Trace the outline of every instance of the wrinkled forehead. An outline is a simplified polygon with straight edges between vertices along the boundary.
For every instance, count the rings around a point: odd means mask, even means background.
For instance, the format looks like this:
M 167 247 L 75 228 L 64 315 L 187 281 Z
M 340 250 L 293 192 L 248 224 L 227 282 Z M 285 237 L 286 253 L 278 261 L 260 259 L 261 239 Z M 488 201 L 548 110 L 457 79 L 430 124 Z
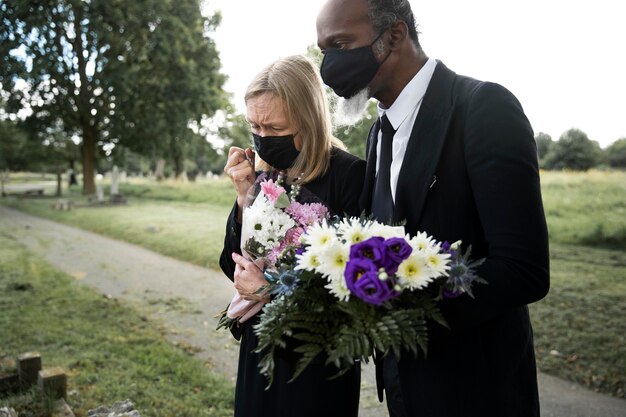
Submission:
M 249 122 L 260 124 L 285 123 L 287 119 L 285 112 L 283 103 L 281 99 L 273 93 L 269 92 L 266 92 L 249 98 L 246 102 L 246 117 Z
M 316 24 L 318 40 L 318 44 L 323 43 L 329 40 L 345 34 L 368 33 L 372 31 L 373 27 L 370 19 L 368 15 L 368 5 L 366 0 L 329 0 L 323 6 L 318 15 Z

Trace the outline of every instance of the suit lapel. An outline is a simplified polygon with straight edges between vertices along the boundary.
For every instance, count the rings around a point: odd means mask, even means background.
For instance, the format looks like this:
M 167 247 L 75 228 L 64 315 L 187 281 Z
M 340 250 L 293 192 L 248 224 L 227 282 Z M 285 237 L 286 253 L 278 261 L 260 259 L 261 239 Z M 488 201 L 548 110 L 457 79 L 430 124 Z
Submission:
M 374 184 L 375 183 L 376 163 L 376 149 L 380 122 L 378 118 L 377 121 L 372 126 L 368 135 L 366 151 L 366 160 L 367 160 L 364 186 L 360 196 L 359 203 L 361 211 L 370 214 L 371 208 L 371 202 Z
M 407 224 L 418 225 L 429 190 L 436 185 L 435 176 L 435 171 L 440 158 L 452 114 L 453 103 L 451 91 L 453 84 L 455 73 L 446 68 L 443 63 L 438 62 L 418 113 L 409 141 L 399 176 L 396 191 L 394 218 L 399 221 L 407 220 Z

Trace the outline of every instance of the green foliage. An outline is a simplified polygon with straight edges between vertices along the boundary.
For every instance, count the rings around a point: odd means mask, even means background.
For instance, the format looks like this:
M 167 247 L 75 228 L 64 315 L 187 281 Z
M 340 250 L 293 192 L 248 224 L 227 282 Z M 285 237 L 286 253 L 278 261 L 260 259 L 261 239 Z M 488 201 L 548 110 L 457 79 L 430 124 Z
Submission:
M 539 132 L 535 137 L 539 162 L 539 166 L 543 168 L 545 165 L 545 159 L 548 154 L 553 147 L 554 143 L 550 135 L 542 132 Z
M 255 328 L 258 339 L 257 352 L 264 354 L 260 362 L 260 370 L 268 379 L 270 386 L 273 380 L 274 356 L 283 348 L 300 355 L 292 379 L 297 378 L 311 362 L 317 359 L 337 368 L 337 376 L 349 370 L 357 358 L 367 362 L 376 349 L 378 355 L 385 355 L 392 351 L 399 357 L 402 350 L 408 350 L 417 356 L 420 350 L 426 353 L 428 340 L 426 322 L 434 320 L 444 323 L 433 296 L 406 293 L 394 301 L 393 308 L 390 302 L 377 306 L 366 303 L 354 297 L 346 302 L 338 301 L 324 286 L 326 280 L 315 273 L 304 271 L 299 277 L 298 288 L 289 295 L 280 295 L 264 307 L 263 314 Z
M 224 149 L 227 154 L 227 149 L 232 146 L 236 146 L 244 149 L 253 146 L 249 125 L 244 114 L 230 113 L 226 117 L 225 124 L 218 129 L 218 136 L 226 142 Z
M 189 122 L 212 114 L 226 102 L 223 90 L 224 76 L 219 73 L 219 59 L 214 43 L 208 36 L 220 22 L 219 14 L 206 20 L 200 13 L 199 3 L 195 0 L 129 2 L 120 0 L 65 1 L 57 0 L 45 3 L 18 0 L 0 3 L 1 20 L 0 31 L 0 83 L 9 96 L 7 111 L 13 114 L 24 108 L 32 109 L 30 129 L 48 141 L 52 133 L 63 132 L 66 139 L 75 136 L 81 139 L 85 193 L 95 193 L 93 174 L 98 147 L 109 149 L 120 143 L 131 149 L 147 154 L 167 155 L 173 157 L 177 170 L 182 164 L 185 144 L 192 134 L 188 127 Z M 24 81 L 31 87 L 27 90 L 21 87 Z
M 610 145 L 605 151 L 609 165 L 612 167 L 622 169 L 626 169 L 626 138 L 621 138 Z
M 347 147 L 350 152 L 364 159 L 366 155 L 366 150 L 367 140 L 371 127 L 378 117 L 377 105 L 374 101 L 370 101 L 363 117 L 363 118 L 351 126 L 335 126 L 335 134 Z
M 570 129 L 561 136 L 557 142 L 552 145 L 550 150 L 545 159 L 545 169 L 567 169 L 579 171 L 585 171 L 593 167 L 597 166 L 601 159 L 602 153 L 598 143 L 589 139 L 585 133 L 578 129 Z
M 71 277 L 61 273 L 33 256 L 9 237 L 0 234 L 0 332 L 2 339 L 0 358 L 6 355 L 12 357 L 27 351 L 37 351 L 41 353 L 46 366 L 60 366 L 69 372 L 69 404 L 77 415 L 86 415 L 87 410 L 128 398 L 132 400 L 143 415 L 158 416 L 232 416 L 234 386 L 221 376 L 211 373 L 196 359 L 168 342 L 157 329 L 157 325 L 116 300 L 107 298 L 78 283 Z M 33 410 L 34 393 L 2 397 L 2 404 L 15 407 L 21 415 L 45 415 L 26 413 L 44 410 Z
M 27 135 L 13 122 L 9 120 L 0 120 L 0 170 L 11 170 L 15 171 L 28 169 L 28 161 L 24 151 L 27 146 Z

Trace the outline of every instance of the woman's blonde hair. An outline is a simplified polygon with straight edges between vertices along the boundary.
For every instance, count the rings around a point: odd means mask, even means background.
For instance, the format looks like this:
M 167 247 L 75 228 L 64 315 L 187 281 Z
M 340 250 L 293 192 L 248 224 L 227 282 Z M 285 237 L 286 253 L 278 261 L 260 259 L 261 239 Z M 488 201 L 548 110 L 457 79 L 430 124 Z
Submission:
M 300 134 L 302 148 L 291 169 L 301 175 L 299 182 L 306 183 L 324 174 L 330 165 L 330 157 L 332 146 L 345 149 L 343 142 L 332 136 L 332 125 L 327 97 L 320 77 L 316 68 L 310 59 L 301 55 L 294 55 L 279 59 L 262 70 L 252 81 L 248 87 L 245 96 L 245 102 L 266 93 L 270 93 L 281 100 L 289 123 L 295 126 L 294 134 Z M 256 169 L 269 170 L 270 166 L 262 160 L 258 162 Z

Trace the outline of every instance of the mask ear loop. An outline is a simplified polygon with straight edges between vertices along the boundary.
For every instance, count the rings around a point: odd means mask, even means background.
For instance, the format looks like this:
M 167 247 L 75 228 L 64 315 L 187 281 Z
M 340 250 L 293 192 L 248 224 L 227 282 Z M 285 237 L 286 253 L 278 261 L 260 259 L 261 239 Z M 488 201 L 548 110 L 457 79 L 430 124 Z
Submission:
M 371 46 L 374 47 L 375 51 L 375 56 L 377 57 L 385 52 L 386 48 L 385 46 L 384 39 L 381 38 L 383 34 L 388 30 L 384 29 L 372 43 Z M 379 63 L 379 66 L 383 66 L 382 65 L 387 59 L 391 54 L 391 49 L 385 58 Z

